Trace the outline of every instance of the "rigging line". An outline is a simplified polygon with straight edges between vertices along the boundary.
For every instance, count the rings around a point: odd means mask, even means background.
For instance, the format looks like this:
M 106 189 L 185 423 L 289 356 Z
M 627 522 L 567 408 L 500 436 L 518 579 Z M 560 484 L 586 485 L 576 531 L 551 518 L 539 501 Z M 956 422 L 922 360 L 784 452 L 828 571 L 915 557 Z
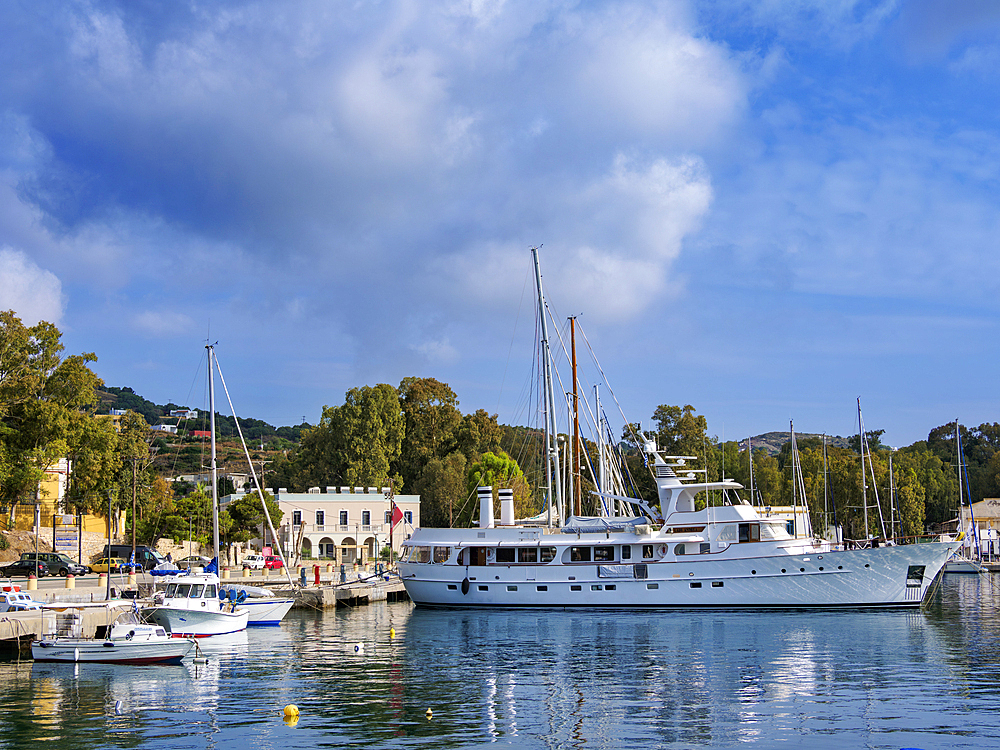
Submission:
M 640 441 L 638 436 L 632 428 L 632 423 L 627 419 L 614 391 L 610 384 L 601 364 L 596 355 L 590 343 L 582 324 L 580 330 L 584 340 L 600 373 L 605 385 L 609 391 L 630 434 L 638 447 L 640 454 L 642 453 L 645 440 Z M 651 475 L 652 475 L 652 468 L 648 467 Z
M 257 493 L 260 498 L 266 520 L 273 539 L 277 542 L 278 536 L 274 528 L 268 508 L 253 463 L 250 458 L 247 446 L 225 382 L 221 367 L 213 350 L 213 358 L 219 373 L 220 381 L 223 386 L 243 449 L 247 460 Z M 275 544 L 290 586 L 294 587 L 295 583 L 291 577 L 280 544 Z M 220 551 L 216 550 L 217 556 Z

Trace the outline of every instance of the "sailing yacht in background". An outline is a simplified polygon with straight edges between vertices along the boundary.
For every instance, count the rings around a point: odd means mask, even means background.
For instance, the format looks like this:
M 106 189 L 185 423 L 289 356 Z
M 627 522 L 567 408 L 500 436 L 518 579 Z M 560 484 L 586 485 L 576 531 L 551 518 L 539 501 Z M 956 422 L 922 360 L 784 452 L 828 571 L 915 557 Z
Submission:
M 981 551 L 979 541 L 979 535 L 972 505 L 971 489 L 969 484 L 967 466 L 963 473 L 964 455 L 961 444 L 960 426 L 958 420 L 955 420 L 958 480 L 958 524 L 959 538 L 963 543 L 946 563 L 944 572 L 958 574 L 978 574 L 987 572 L 981 563 Z M 963 507 L 963 476 L 966 489 L 970 512 L 970 527 L 967 531 L 964 527 L 962 511 Z
M 554 391 L 547 322 L 548 310 L 543 292 L 536 248 L 532 250 L 540 319 L 540 369 L 543 378 L 542 409 L 546 486 L 544 527 L 515 522 L 511 490 L 500 490 L 500 524 L 494 519 L 492 487 L 480 487 L 480 528 L 464 529 L 417 529 L 403 547 L 398 567 L 409 597 L 420 607 L 697 608 L 918 607 L 957 543 L 936 541 L 918 544 L 883 545 L 873 540 L 854 550 L 786 528 L 786 519 L 767 517 L 737 495 L 743 486 L 732 480 L 709 481 L 687 463 L 694 457 L 667 455 L 648 439 L 641 448 L 657 489 L 656 504 L 610 491 L 607 482 L 597 481 L 602 509 L 618 505 L 619 515 L 584 517 L 566 508 L 560 481 L 560 457 Z

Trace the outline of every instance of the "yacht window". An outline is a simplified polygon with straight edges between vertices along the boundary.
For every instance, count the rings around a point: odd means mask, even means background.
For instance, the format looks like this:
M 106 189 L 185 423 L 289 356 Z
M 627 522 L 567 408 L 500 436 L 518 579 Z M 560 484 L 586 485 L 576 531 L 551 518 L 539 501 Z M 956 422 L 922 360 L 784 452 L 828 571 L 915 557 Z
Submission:
M 201 598 L 204 591 L 204 584 L 195 584 L 197 585 L 192 585 L 191 589 L 190 598 Z
M 518 562 L 523 563 L 537 563 L 538 549 L 534 547 L 518 548 Z
M 701 582 L 689 582 L 689 587 L 693 589 L 699 589 L 703 586 Z
M 685 545 L 682 543 L 676 545 L 674 549 L 674 555 L 685 555 Z
M 186 598 L 189 596 L 190 588 L 191 588 L 190 584 L 179 584 L 177 588 L 176 595 L 179 598 Z
M 416 554 L 416 558 L 415 562 L 420 563 L 431 563 L 431 547 L 427 546 L 418 546 L 414 548 Z
M 631 546 L 623 545 L 621 548 L 621 556 L 622 560 L 631 560 Z
M 539 561 L 542 563 L 548 563 L 555 559 L 556 555 L 556 547 L 539 547 Z
M 739 543 L 752 542 L 756 542 L 760 541 L 760 528 L 759 524 L 742 523 L 744 524 L 739 524 Z
M 642 555 L 643 559 L 653 559 L 653 545 L 642 545 Z
M 794 519 L 788 519 L 786 522 L 786 533 L 791 536 L 795 536 L 795 523 Z
M 177 584 L 171 582 L 166 588 L 165 593 L 165 597 L 173 597 L 175 593 Z
M 210 584 L 206 586 L 205 597 L 208 598 L 216 598 L 218 594 L 217 593 L 216 584 Z
M 737 526 L 733 524 L 730 524 L 723 527 L 718 536 L 718 540 L 721 541 L 733 542 L 737 541 Z M 740 532 L 742 537 L 742 528 L 748 524 L 740 524 Z M 740 541 L 744 541 L 741 537 Z
M 515 548 L 510 547 L 508 548 L 497 548 L 496 553 L 496 563 L 511 563 L 515 562 L 515 555 L 516 551 Z
M 591 547 L 571 547 L 570 552 L 570 558 L 572 562 L 591 562 Z
M 593 559 L 597 562 L 607 562 L 614 561 L 614 546 L 599 546 L 594 548 L 593 552 L 594 554 Z
M 450 547 L 446 546 L 434 546 L 434 555 L 433 559 L 435 563 L 446 563 L 450 556 Z
M 700 543 L 699 554 L 707 554 L 711 552 L 711 544 L 706 542 L 707 543 Z

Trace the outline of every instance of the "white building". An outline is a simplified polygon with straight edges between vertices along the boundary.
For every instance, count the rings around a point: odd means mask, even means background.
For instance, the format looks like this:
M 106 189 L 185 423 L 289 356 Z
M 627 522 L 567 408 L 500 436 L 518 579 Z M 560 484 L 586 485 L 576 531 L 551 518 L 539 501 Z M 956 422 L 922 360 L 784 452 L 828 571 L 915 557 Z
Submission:
M 187 420 L 196 420 L 199 416 L 199 411 L 191 409 L 180 409 L 176 410 L 171 410 L 168 415 L 172 418 L 177 418 Z
M 320 559 L 349 564 L 378 559 L 382 549 L 390 544 L 390 529 L 393 501 L 403 516 L 392 530 L 392 548 L 397 554 L 402 543 L 419 524 L 420 495 L 397 495 L 390 500 L 390 488 L 362 487 L 315 487 L 304 493 L 289 492 L 285 489 L 278 489 L 274 496 L 283 514 L 280 524 L 276 529 L 278 540 L 290 565 L 301 559 Z M 268 546 L 273 543 L 268 532 L 262 529 L 263 538 L 250 543 L 257 547 Z M 221 502 L 222 507 L 244 494 L 227 496 Z

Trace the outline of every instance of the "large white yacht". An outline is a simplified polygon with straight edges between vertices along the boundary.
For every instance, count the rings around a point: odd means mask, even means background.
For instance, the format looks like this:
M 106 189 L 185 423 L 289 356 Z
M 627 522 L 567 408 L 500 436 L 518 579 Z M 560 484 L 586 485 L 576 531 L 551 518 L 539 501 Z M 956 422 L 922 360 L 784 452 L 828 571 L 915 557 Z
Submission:
M 685 463 L 693 457 L 663 456 L 650 441 L 644 447 L 657 486 L 658 502 L 651 506 L 611 488 L 604 471 L 603 424 L 596 429 L 600 469 L 594 472 L 602 517 L 583 518 L 565 514 L 560 477 L 568 473 L 559 461 L 558 429 L 554 417 L 567 409 L 555 403 L 546 311 L 537 254 L 533 250 L 538 299 L 543 402 L 547 517 L 515 523 L 512 491 L 500 490 L 501 518 L 498 526 L 494 520 L 492 487 L 480 488 L 480 527 L 471 529 L 417 529 L 403 547 L 398 567 L 409 597 L 419 606 L 602 608 L 674 607 L 777 608 L 824 607 L 918 607 L 958 543 L 935 541 L 907 544 L 886 544 L 872 539 L 853 549 L 815 538 L 808 523 L 796 524 L 796 510 L 791 520 L 762 513 L 736 495 L 741 485 L 733 481 L 697 482 L 698 472 Z M 578 415 L 576 355 L 573 345 L 572 411 Z M 580 445 L 577 417 L 573 418 L 573 443 Z M 574 488 L 579 498 L 581 479 Z M 808 520 L 805 503 L 800 509 Z
M 492 524 L 492 488 L 481 488 L 481 526 L 473 529 L 417 529 L 404 545 L 398 567 L 408 594 L 417 605 L 456 607 L 652 608 L 697 608 L 918 607 L 957 543 L 947 542 L 878 545 L 877 541 L 862 549 L 847 549 L 823 540 L 793 536 L 783 518 L 768 518 L 734 496 L 741 485 L 734 482 L 693 482 L 678 473 L 684 466 L 653 453 L 663 523 L 657 529 L 644 518 L 571 518 L 560 529 L 502 523 L 513 517 L 511 497 L 501 494 L 501 525 Z M 727 504 L 696 509 L 696 494 L 711 491 L 732 500 Z

